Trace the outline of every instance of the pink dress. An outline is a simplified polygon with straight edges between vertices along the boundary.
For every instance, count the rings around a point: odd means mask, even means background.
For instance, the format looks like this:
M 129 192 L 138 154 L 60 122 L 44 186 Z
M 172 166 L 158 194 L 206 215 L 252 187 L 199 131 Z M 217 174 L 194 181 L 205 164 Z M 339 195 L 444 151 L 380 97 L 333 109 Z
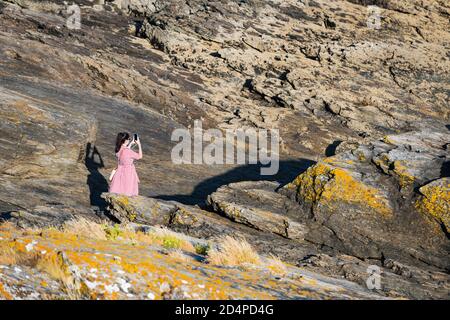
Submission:
M 132 150 L 126 147 L 122 146 L 118 153 L 115 154 L 118 158 L 118 165 L 116 173 L 114 175 L 109 188 L 109 192 L 114 193 L 121 194 L 129 196 L 134 196 L 138 195 L 138 187 L 139 179 L 133 161 L 140 159 L 139 154 Z

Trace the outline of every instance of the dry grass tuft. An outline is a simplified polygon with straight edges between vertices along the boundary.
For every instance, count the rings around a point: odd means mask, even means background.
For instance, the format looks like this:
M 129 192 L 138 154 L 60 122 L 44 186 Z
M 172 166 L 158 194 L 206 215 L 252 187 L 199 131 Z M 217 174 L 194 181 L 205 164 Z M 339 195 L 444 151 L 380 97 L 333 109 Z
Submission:
M 89 238 L 101 240 L 105 240 L 107 239 L 104 226 L 98 223 L 94 222 L 82 217 L 77 218 L 66 222 L 63 227 L 63 232 L 77 235 Z
M 63 232 L 93 239 L 103 240 L 126 241 L 136 244 L 161 245 L 167 249 L 179 249 L 191 252 L 195 252 L 196 250 L 189 240 L 183 234 L 172 231 L 166 228 L 158 228 L 153 230 L 149 233 L 137 232 L 127 225 L 116 225 L 112 226 L 99 224 L 82 217 L 71 220 L 65 223 L 63 227 Z
M 148 233 L 141 232 L 139 231 L 137 232 L 125 225 L 126 226 L 120 226 L 120 235 L 115 239 L 121 241 L 125 241 L 130 242 L 133 244 L 160 245 L 167 249 L 178 249 L 187 251 L 191 252 L 195 252 L 195 248 L 187 238 L 182 233 L 178 233 L 170 230 L 166 228 L 156 228 Z
M 16 252 L 12 247 L 5 243 L 0 243 L 0 265 L 12 265 L 17 264 L 17 262 L 18 256 Z
M 273 275 L 280 276 L 284 276 L 286 275 L 288 270 L 287 269 L 286 264 L 279 258 L 271 254 L 270 257 L 266 258 L 265 266 Z
M 149 235 L 154 237 L 157 243 L 161 245 L 167 249 L 179 249 L 191 252 L 195 252 L 195 249 L 191 242 L 187 239 L 185 235 L 173 231 L 166 228 L 159 228 L 152 231 Z
M 37 263 L 36 268 L 41 271 L 47 273 L 50 277 L 59 282 L 61 286 L 63 291 L 67 294 L 68 298 L 72 300 L 79 300 L 88 297 L 88 291 L 83 284 L 76 281 L 73 276 L 64 260 L 60 254 L 53 254 L 51 255 L 41 256 Z
M 67 269 L 65 266 L 56 255 L 49 255 L 41 258 L 38 262 L 36 267 L 37 269 L 46 273 L 56 280 L 63 282 L 67 282 L 70 275 L 67 271 Z
M 261 265 L 261 260 L 258 254 L 248 242 L 244 239 L 240 239 L 234 238 L 230 236 L 219 237 L 217 243 L 220 249 L 213 248 L 209 250 L 208 255 L 207 261 L 212 264 L 216 265 L 231 266 L 245 266 L 249 264 L 252 265 Z
M 183 262 L 189 262 L 190 258 L 185 254 L 184 254 L 182 250 L 178 249 L 172 251 L 167 255 L 170 257 L 175 259 L 176 260 Z

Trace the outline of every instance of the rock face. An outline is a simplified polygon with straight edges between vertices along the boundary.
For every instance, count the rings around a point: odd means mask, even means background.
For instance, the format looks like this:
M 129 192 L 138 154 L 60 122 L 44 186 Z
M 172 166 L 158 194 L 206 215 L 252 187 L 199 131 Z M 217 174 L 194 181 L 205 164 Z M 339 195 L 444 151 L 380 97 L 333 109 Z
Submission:
M 249 224 L 244 220 L 236 220 L 240 223 L 231 222 L 228 215 L 222 216 L 214 212 L 203 210 L 195 206 L 186 205 L 173 201 L 168 201 L 140 196 L 136 197 L 128 197 L 104 192 L 102 196 L 108 204 L 109 211 L 113 217 L 123 223 L 136 223 L 146 225 L 158 225 L 165 226 L 188 235 L 205 239 L 214 239 L 221 235 L 244 237 L 257 248 L 259 252 L 284 257 L 285 261 L 295 264 L 306 255 L 318 253 L 316 246 L 303 242 L 293 243 L 284 234 L 280 237 L 277 233 L 264 228 L 278 229 L 269 226 L 266 215 L 260 210 L 253 213 L 254 223 Z M 288 198 L 273 192 L 268 197 L 282 197 L 288 202 L 297 205 Z M 270 183 L 258 183 L 253 190 L 257 190 L 265 185 L 266 189 Z M 231 220 L 236 221 L 232 216 Z M 245 183 L 250 186 L 250 182 Z M 223 215 L 223 211 L 218 211 Z
M 282 236 L 291 239 L 303 240 L 305 235 L 309 231 L 305 225 L 298 222 L 297 215 L 298 207 L 294 205 L 284 196 L 274 192 L 280 185 L 276 183 L 260 181 L 261 182 L 246 182 L 234 183 L 221 187 L 215 192 L 208 197 L 208 202 L 212 207 L 214 211 L 222 214 L 232 220 L 249 226 L 262 231 L 271 232 Z
M 446 142 L 450 140 L 450 132 L 445 128 L 385 136 L 383 140 L 374 142 L 323 160 L 309 169 L 283 188 L 284 193 L 291 193 L 304 209 L 311 213 L 315 222 L 324 227 L 328 231 L 312 232 L 305 238 L 318 243 L 323 243 L 353 255 L 363 258 L 385 259 L 391 257 L 398 259 L 407 259 L 411 257 L 423 262 L 445 269 L 450 265 L 448 254 L 449 245 L 447 229 L 448 225 L 448 184 L 444 169 L 449 159 L 449 154 L 445 147 Z
M 346 293 L 315 291 L 313 297 L 376 298 L 380 295 L 413 298 L 449 298 L 449 122 L 450 62 L 448 54 L 450 8 L 445 1 L 274 0 L 228 1 L 178 0 L 79 1 L 82 29 L 70 29 L 68 5 L 63 1 L 0 0 L 0 219 L 22 228 L 58 227 L 77 216 L 148 226 L 162 225 L 204 241 L 225 234 L 245 237 L 261 254 L 273 254 L 290 263 L 315 273 L 344 278 L 365 287 L 369 267 L 375 265 L 383 270 L 383 288 L 374 295 L 337 283 Z M 202 119 L 203 129 L 280 129 L 280 173 L 270 177 L 261 177 L 258 165 L 175 165 L 171 158 L 173 130 L 191 127 L 195 119 Z M 114 140 L 119 131 L 138 132 L 143 142 L 144 157 L 137 165 L 141 197 L 131 198 L 107 194 L 109 172 L 115 167 Z M 170 282 L 177 277 L 171 259 L 130 246 L 86 241 L 80 249 L 58 232 L 54 235 L 68 247 L 66 257 L 86 275 L 89 270 L 80 258 L 98 251 L 106 257 L 112 252 L 135 264 L 154 259 L 156 273 L 171 269 Z M 7 282 L 0 282 L 0 296 L 18 298 L 22 279 L 30 298 L 37 297 L 30 287 L 39 287 L 40 297 L 55 297 L 60 287 L 38 270 L 24 266 L 21 274 L 12 269 L 0 269 Z M 303 298 L 303 293 L 289 291 L 285 283 L 273 292 L 266 288 L 279 284 L 256 282 L 266 289 L 256 292 L 249 282 L 240 282 L 241 294 L 224 280 L 231 297 Z M 42 242 L 44 250 L 62 249 L 51 239 L 18 230 L 1 233 L 4 239 Z M 143 298 L 147 288 L 140 282 L 134 297 Z M 29 279 L 48 281 L 47 290 Z M 264 278 L 260 272 L 252 275 L 236 272 L 238 276 Z M 205 279 L 189 269 L 190 280 Z M 195 292 L 202 298 L 218 297 L 204 292 Z M 114 288 L 120 283 L 105 282 L 103 287 Z M 105 258 L 106 265 L 115 265 L 111 258 Z M 203 272 L 216 272 L 202 265 Z M 124 290 L 117 297 L 128 297 Z M 106 292 L 93 290 L 95 296 Z
M 152 2 L 158 10 L 144 10 L 146 16 L 138 33 L 168 55 L 175 64 L 201 75 L 208 90 L 200 99 L 219 119 L 229 119 L 221 126 L 228 127 L 254 126 L 263 127 L 283 127 L 284 151 L 296 154 L 299 150 L 312 153 L 337 140 L 357 139 L 361 141 L 361 136 L 375 138 L 400 130 L 407 130 L 416 120 L 431 117 L 449 119 L 447 96 L 449 63 L 444 47 L 449 38 L 447 16 L 449 8 L 441 2 L 432 6 L 430 1 L 398 2 L 394 1 L 372 2 L 381 6 L 375 16 L 366 6 L 368 1 L 270 1 L 260 0 L 248 2 L 233 1 L 213 2 L 172 0 Z M 303 144 L 305 134 L 316 137 Z M 370 26 L 373 19 L 380 21 L 379 26 Z
M 417 261 L 399 262 L 406 257 L 400 254 L 392 254 L 387 250 L 387 256 L 380 260 L 375 257 L 359 258 L 341 253 L 345 250 L 338 241 L 330 243 L 330 247 L 314 238 L 319 231 L 326 235 L 329 229 L 309 218 L 306 214 L 302 217 L 297 216 L 303 212 L 301 207 L 285 196 L 275 191 L 275 184 L 261 181 L 253 182 L 248 181 L 222 187 L 209 197 L 214 213 L 172 201 L 166 201 L 139 196 L 131 198 L 113 194 L 103 194 L 108 203 L 111 213 L 123 223 L 134 223 L 138 221 L 145 224 L 164 226 L 191 236 L 213 241 L 220 235 L 230 235 L 244 238 L 262 254 L 283 257 L 283 260 L 309 271 L 328 275 L 333 277 L 340 276 L 365 287 L 370 268 L 379 268 L 382 275 L 382 288 L 377 292 L 390 297 L 407 297 L 416 299 L 447 298 L 450 284 L 447 274 L 436 269 L 422 266 L 416 267 Z M 287 212 L 281 210 L 277 203 L 289 204 L 292 211 L 296 208 L 297 217 L 292 217 L 292 220 L 302 221 L 302 230 L 308 230 L 305 234 L 306 242 L 298 238 L 288 238 L 283 234 L 279 235 L 276 228 L 277 219 L 271 227 L 267 221 L 267 212 L 260 210 L 253 210 L 250 215 L 246 210 L 250 211 L 253 205 L 259 208 L 271 208 L 270 216 L 274 217 L 287 216 Z M 244 211 L 244 218 L 236 216 L 236 210 Z M 258 197 L 249 197 L 249 193 L 253 196 L 258 193 Z M 312 244 L 311 241 L 316 241 L 317 245 Z M 351 224 L 347 229 L 352 230 Z
M 433 181 L 423 186 L 419 190 L 423 196 L 417 201 L 417 208 L 422 211 L 432 216 L 442 223 L 443 227 L 448 233 L 450 229 L 450 216 L 449 218 L 450 210 L 450 182 L 449 178 L 441 178 Z
M 54 230 L 26 231 L 0 226 L 0 247 L 7 245 L 16 255 L 29 255 L 42 262 L 37 268 L 30 261 L 10 266 L 0 265 L 0 299 L 139 299 L 143 300 L 166 299 L 296 299 L 304 298 L 327 299 L 333 298 L 348 299 L 378 299 L 382 297 L 348 281 L 334 279 L 305 271 L 291 266 L 287 276 L 280 278 L 261 268 L 245 271 L 234 268 L 225 269 L 197 261 L 192 257 L 186 256 L 187 262 L 167 255 L 161 247 L 150 245 L 137 246 L 123 241 L 98 240 L 70 235 Z M 46 265 L 52 266 L 53 273 L 43 271 Z

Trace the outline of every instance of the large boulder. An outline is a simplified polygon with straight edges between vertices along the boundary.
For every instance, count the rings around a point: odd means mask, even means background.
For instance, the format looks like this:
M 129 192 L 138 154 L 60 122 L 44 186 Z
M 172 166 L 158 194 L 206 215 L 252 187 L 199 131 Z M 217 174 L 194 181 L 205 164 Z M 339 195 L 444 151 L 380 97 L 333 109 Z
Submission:
M 280 184 L 273 182 L 262 181 L 252 182 L 246 182 L 232 183 L 219 188 L 208 197 L 208 202 L 215 212 L 217 212 L 236 222 L 244 224 L 256 229 L 277 234 L 287 238 L 301 240 L 303 239 L 308 230 L 306 226 L 300 223 L 296 215 L 298 208 L 291 200 L 275 191 Z
M 409 260 L 412 256 L 417 264 L 420 261 L 442 268 L 449 268 L 448 250 L 449 246 L 448 235 L 443 230 L 448 227 L 448 177 L 426 184 L 431 180 L 441 178 L 449 158 L 446 144 L 450 139 L 450 132 L 444 128 L 386 136 L 383 140 L 374 142 L 320 161 L 283 188 L 281 192 L 286 193 L 297 200 L 304 210 L 312 213 L 314 223 L 324 228 L 312 229 L 306 238 L 312 241 L 325 244 L 361 258 L 373 258 L 383 260 L 389 257 Z M 420 192 L 422 196 L 416 191 L 421 185 Z
M 242 237 L 254 245 L 259 252 L 276 255 L 291 263 L 295 263 L 307 255 L 318 253 L 316 246 L 306 242 L 293 241 L 285 236 L 273 232 L 277 227 L 276 222 L 270 230 L 266 228 L 256 228 L 252 225 L 231 219 L 222 213 L 203 210 L 196 206 L 185 205 L 175 201 L 169 201 L 141 196 L 131 197 L 110 193 L 103 193 L 102 196 L 108 204 L 109 214 L 122 223 L 129 223 L 145 225 L 156 225 L 169 227 L 173 230 L 192 236 L 205 239 L 213 239 L 219 236 L 226 235 Z M 267 226 L 269 221 L 260 221 Z

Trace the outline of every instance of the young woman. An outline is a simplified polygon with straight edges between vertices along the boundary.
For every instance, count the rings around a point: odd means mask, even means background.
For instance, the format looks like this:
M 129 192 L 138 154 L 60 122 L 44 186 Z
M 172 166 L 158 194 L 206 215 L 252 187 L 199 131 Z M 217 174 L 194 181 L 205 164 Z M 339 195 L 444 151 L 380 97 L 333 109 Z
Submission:
M 117 136 L 115 151 L 118 159 L 118 166 L 112 178 L 109 190 L 109 192 L 130 196 L 134 196 L 138 195 L 138 189 L 139 179 L 134 164 L 134 160 L 142 159 L 142 150 L 140 140 L 139 138 L 133 142 L 128 132 L 120 132 Z M 132 141 L 132 144 L 136 143 L 138 147 L 138 153 L 132 150 L 130 144 Z

